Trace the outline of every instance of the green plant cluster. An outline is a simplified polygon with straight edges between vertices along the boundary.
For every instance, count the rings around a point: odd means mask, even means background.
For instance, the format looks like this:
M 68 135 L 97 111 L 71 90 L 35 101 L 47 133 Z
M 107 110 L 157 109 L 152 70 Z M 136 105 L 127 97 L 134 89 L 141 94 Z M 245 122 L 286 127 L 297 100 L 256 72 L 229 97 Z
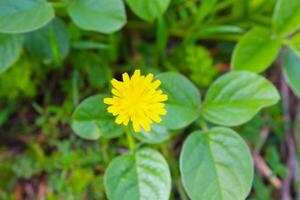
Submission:
M 284 78 L 291 89 L 292 102 L 297 101 L 300 95 L 300 0 L 201 0 L 0 0 L 0 199 L 39 199 L 56 200 L 60 199 L 161 200 L 174 199 L 191 200 L 213 199 L 217 200 L 270 199 L 280 199 L 281 193 L 286 195 L 285 182 L 293 173 L 286 162 L 285 140 L 289 129 L 296 133 L 300 132 L 300 115 L 294 103 L 289 110 L 281 107 L 288 103 L 281 83 L 280 92 L 277 88 Z M 134 69 L 141 69 L 142 74 L 153 73 L 162 83 L 160 87 L 168 97 L 166 104 L 167 113 L 160 124 L 153 124 L 150 132 L 135 133 L 130 126 L 126 127 L 116 124 L 114 116 L 107 112 L 107 106 L 102 102 L 111 90 L 111 78 L 121 79 L 122 72 L 132 73 Z M 296 176 L 288 187 L 290 199 L 300 197 L 299 181 Z M 293 136 L 297 153 L 300 143 L 299 134 Z M 299 159 L 296 154 L 295 169 L 299 173 Z M 268 172 L 261 170 L 262 164 Z M 290 117 L 286 117 L 287 112 L 292 113 Z

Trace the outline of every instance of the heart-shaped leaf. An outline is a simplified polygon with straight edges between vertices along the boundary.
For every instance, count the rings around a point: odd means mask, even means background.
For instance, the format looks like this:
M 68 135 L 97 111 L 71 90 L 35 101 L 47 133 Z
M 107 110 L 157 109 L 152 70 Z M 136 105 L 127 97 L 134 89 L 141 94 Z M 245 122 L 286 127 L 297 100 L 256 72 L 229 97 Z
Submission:
M 72 2 L 68 10 L 70 16 L 76 25 L 85 30 L 96 31 L 103 33 L 111 33 L 119 30 L 125 25 L 126 21 L 126 17 L 125 8 L 124 4 L 122 0 L 77 0 Z
M 147 200 L 151 199 L 168 200 L 169 198 L 171 187 L 171 178 L 169 168 L 167 163 L 163 157 L 160 153 L 152 149 L 146 148 L 133 152 L 127 153 L 112 160 L 112 161 L 106 171 L 104 179 L 106 191 L 109 200 Z
M 168 95 L 168 99 L 166 102 L 167 115 L 164 116 L 161 124 L 172 130 L 175 129 L 179 129 L 187 126 L 193 122 L 197 118 L 200 105 L 200 94 L 198 89 L 194 85 L 194 84 L 185 77 L 179 74 L 171 72 L 168 72 L 160 74 L 155 78 L 162 82 L 161 87 L 164 93 Z
M 196 131 L 189 136 L 184 143 L 180 157 L 180 167 L 183 183 L 186 190 L 191 199 L 196 200 L 210 199 L 223 200 L 241 200 L 246 198 L 251 188 L 254 173 L 252 157 L 246 144 L 238 134 L 229 128 L 219 127 L 206 131 Z
M 0 34 L 0 73 L 4 72 L 5 71 L 10 67 L 18 60 L 22 47 L 23 41 L 23 37 L 19 35 L 14 35 Z
M 0 0 L 0 32 L 5 33 L 22 33 L 31 31 L 39 28 L 47 24 L 54 16 L 54 11 L 50 3 L 45 0 L 24 0 L 20 1 L 14 0 Z
M 234 126 L 242 124 L 249 120 L 262 108 L 276 104 L 280 98 L 277 90 L 274 85 L 263 77 L 253 73 L 240 71 L 238 72 L 230 72 L 222 76 L 211 85 L 208 91 L 202 108 L 205 118 L 214 123 L 227 126 Z
M 100 137 L 110 138 L 117 137 L 123 134 L 124 130 L 123 126 L 118 125 L 114 122 L 114 118 L 111 114 L 107 112 L 107 105 L 104 104 L 103 99 L 108 96 L 102 95 L 95 95 L 84 100 L 76 109 L 72 117 L 72 127 L 76 134 L 81 137 L 85 139 L 89 139 L 94 140 L 98 139 Z

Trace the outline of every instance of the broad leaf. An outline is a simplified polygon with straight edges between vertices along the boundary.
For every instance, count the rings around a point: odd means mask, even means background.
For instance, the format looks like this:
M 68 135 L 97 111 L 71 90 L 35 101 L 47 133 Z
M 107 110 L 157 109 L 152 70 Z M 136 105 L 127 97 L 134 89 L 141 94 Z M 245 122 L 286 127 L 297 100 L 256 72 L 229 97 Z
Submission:
M 189 136 L 184 143 L 180 157 L 180 169 L 184 186 L 191 199 L 196 200 L 210 199 L 211 200 L 241 200 L 246 198 L 251 188 L 254 171 L 252 158 L 249 150 L 246 144 L 243 140 L 237 133 L 230 129 L 221 127 L 217 127 L 205 132 L 203 131 L 196 131 Z
M 185 77 L 176 73 L 169 72 L 160 74 L 155 78 L 162 82 L 161 87 L 164 93 L 168 95 L 168 99 L 166 102 L 167 115 L 163 116 L 163 119 L 161 125 L 165 126 L 169 129 L 173 130 L 174 129 L 179 129 L 187 126 L 193 122 L 197 118 L 200 105 L 200 95 L 199 90 L 195 87 L 193 83 L 191 82 Z
M 45 0 L 5 0 L 0 0 L 0 32 L 5 33 L 22 33 L 34 30 L 39 28 L 43 26 L 49 22 L 54 16 L 54 11 L 50 3 Z
M 76 25 L 85 30 L 96 31 L 103 33 L 111 33 L 119 30 L 125 25 L 126 21 L 126 16 L 124 4 L 122 0 L 76 0 L 78 1 L 73 1 L 68 9 L 69 14 L 72 19 Z
M 167 9 L 169 4 L 170 4 L 170 0 L 126 0 L 127 3 L 130 8 L 136 15 L 145 20 L 151 22 L 155 19 L 161 16 L 166 10 Z
M 22 36 L 18 35 L 14 35 L 0 34 L 0 73 L 4 72 L 6 70 L 10 67 L 18 60 L 22 47 L 23 40 Z
M 91 97 L 90 97 L 83 101 L 76 109 L 72 117 L 72 127 L 76 134 L 82 138 L 94 140 L 100 137 L 110 138 L 117 137 L 123 134 L 124 130 L 123 126 L 118 125 L 114 122 L 114 118 L 111 114 L 106 111 L 107 107 L 102 100 L 107 96 L 103 95 L 96 95 Z
M 152 143 L 154 144 L 163 142 L 169 139 L 172 135 L 172 133 L 165 127 L 160 125 L 154 124 L 151 127 L 151 131 L 149 132 L 147 132 L 142 129 L 141 132 L 135 133 L 133 130 L 131 131 L 134 136 L 141 141 L 147 143 Z
M 299 28 L 300 28 L 300 1 L 298 0 L 277 0 L 273 17 L 273 23 L 274 31 L 279 34 L 282 35 L 287 35 L 294 32 L 295 31 Z
M 171 188 L 171 179 L 168 164 L 160 153 L 152 149 L 146 148 L 147 149 L 142 149 L 135 152 L 127 153 L 112 160 L 110 164 L 105 173 L 104 179 L 106 192 L 109 200 L 157 200 L 168 200 Z
M 231 64 L 233 70 L 243 70 L 258 73 L 263 71 L 270 66 L 275 59 L 280 49 L 281 45 L 281 40 L 274 37 L 269 30 L 260 28 L 254 28 L 242 37 L 235 48 L 232 58 Z
M 249 120 L 262 108 L 276 104 L 280 98 L 278 92 L 272 83 L 271 83 L 263 77 L 253 73 L 239 71 L 241 72 L 230 72 L 222 76 L 211 85 L 207 93 L 203 106 L 203 111 L 205 118 L 214 123 L 227 126 L 233 126 L 243 124 Z
M 46 60 L 54 61 L 58 63 L 66 57 L 69 52 L 70 45 L 69 42 L 69 37 L 67 29 L 63 21 L 57 19 L 53 19 L 49 24 L 38 30 L 33 32 L 27 33 L 25 36 L 25 47 L 33 54 L 41 59 Z
M 295 94 L 299 96 L 300 98 L 300 76 L 299 78 L 300 72 L 300 55 L 293 51 L 294 50 L 289 49 L 286 54 L 284 58 L 284 74 L 287 81 L 290 87 L 291 87 Z

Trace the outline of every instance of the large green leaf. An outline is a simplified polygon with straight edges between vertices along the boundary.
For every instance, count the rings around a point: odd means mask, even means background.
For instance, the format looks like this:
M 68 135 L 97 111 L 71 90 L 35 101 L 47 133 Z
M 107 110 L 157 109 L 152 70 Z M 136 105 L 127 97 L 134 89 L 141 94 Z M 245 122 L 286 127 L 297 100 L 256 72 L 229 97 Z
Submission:
M 18 60 L 22 47 L 23 40 L 22 36 L 18 35 L 14 35 L 0 34 L 0 73 L 4 72 L 6 70 L 10 67 Z
M 254 73 L 239 71 L 241 72 L 230 72 L 222 76 L 211 85 L 206 96 L 203 106 L 203 111 L 205 118 L 214 123 L 227 126 L 233 126 L 242 124 L 249 120 L 262 108 L 276 104 L 280 98 L 278 92 L 272 83 L 271 83 L 263 77 Z
M 299 78 L 300 72 L 300 55 L 293 51 L 294 50 L 289 49 L 285 55 L 284 60 L 284 74 L 287 81 L 290 86 L 294 92 L 294 93 L 300 97 L 300 76 Z
M 170 129 L 179 129 L 187 126 L 195 120 L 199 114 L 200 100 L 200 95 L 199 90 L 195 87 L 193 83 L 191 82 L 185 77 L 179 74 L 170 72 L 159 74 L 156 78 L 162 82 L 161 87 L 164 93 L 168 95 L 168 100 L 166 103 L 167 115 L 163 116 L 162 125 L 163 125 Z
M 242 70 L 249 71 L 257 73 L 264 71 L 268 67 L 270 66 L 275 59 L 280 49 L 281 45 L 281 40 L 274 38 L 269 30 L 260 28 L 254 28 L 242 37 L 235 48 L 232 58 L 231 63 L 233 70 Z
M 110 138 L 117 137 L 123 134 L 124 130 L 123 126 L 118 125 L 114 122 L 114 118 L 111 114 L 107 112 L 107 105 L 104 104 L 103 99 L 107 96 L 103 95 L 96 95 L 91 97 L 90 97 L 83 101 L 76 109 L 72 117 L 72 127 L 76 134 L 81 137 L 86 139 L 90 139 L 94 140 L 100 137 Z
M 5 33 L 22 33 L 34 30 L 39 28 L 43 26 L 49 22 L 54 16 L 54 11 L 50 3 L 45 0 L 0 0 L 0 32 Z
M 300 1 L 298 0 L 277 0 L 277 1 L 274 12 L 273 19 L 273 23 L 274 31 L 279 34 L 282 35 L 287 35 L 295 31 L 299 28 L 300 28 Z
M 114 159 L 110 164 L 105 173 L 104 181 L 107 195 L 109 200 L 168 200 L 171 188 L 171 179 L 168 164 L 160 153 L 152 149 L 146 148 L 147 149 L 142 149 L 135 152 L 127 153 Z
M 72 2 L 68 10 L 70 16 L 76 25 L 85 30 L 96 31 L 103 33 L 111 33 L 117 31 L 123 27 L 126 22 L 126 16 L 124 4 L 122 0 L 77 0 Z
M 161 16 L 165 12 L 168 7 L 169 3 L 170 5 L 170 0 L 126 0 L 127 4 L 136 15 L 145 20 L 151 22 L 155 19 Z
M 67 29 L 63 21 L 57 18 L 52 20 L 49 24 L 38 30 L 33 32 L 27 33 L 25 36 L 25 47 L 33 54 L 41 59 L 59 62 L 66 57 L 69 51 L 70 46 L 69 41 L 69 37 Z
M 183 183 L 186 190 L 191 199 L 196 200 L 202 200 L 206 199 L 213 200 L 241 200 L 246 198 L 251 188 L 254 171 L 252 158 L 249 150 L 246 144 L 238 134 L 229 128 L 217 127 L 205 132 L 203 131 L 196 131 L 189 136 L 184 143 L 180 158 L 180 167 Z

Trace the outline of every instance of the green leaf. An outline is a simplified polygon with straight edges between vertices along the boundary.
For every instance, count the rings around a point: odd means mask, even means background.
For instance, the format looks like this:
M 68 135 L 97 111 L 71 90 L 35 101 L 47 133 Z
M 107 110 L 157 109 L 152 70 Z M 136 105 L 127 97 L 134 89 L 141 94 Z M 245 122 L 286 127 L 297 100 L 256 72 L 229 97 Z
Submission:
M 18 35 L 14 35 L 0 34 L 0 73 L 4 72 L 5 71 L 15 63 L 18 59 L 19 58 L 22 47 L 23 40 L 22 36 Z
M 277 0 L 277 1 L 274 12 L 273 19 L 273 26 L 274 30 L 277 34 L 284 35 L 284 36 L 294 32 L 295 31 L 299 28 L 300 28 L 300 1 L 298 0 Z
M 196 131 L 189 136 L 184 143 L 180 158 L 180 169 L 184 186 L 191 199 L 196 200 L 210 199 L 223 200 L 238 200 L 245 199 L 250 191 L 254 174 L 252 157 L 246 144 L 238 134 L 229 128 L 222 127 L 218 127 L 207 131 Z
M 132 130 L 131 132 L 133 133 L 135 137 L 141 141 L 146 143 L 150 143 L 154 144 L 161 143 L 169 139 L 172 135 L 172 134 L 166 127 L 159 125 L 155 124 L 151 126 L 151 131 L 149 132 L 147 132 L 142 129 L 141 132 L 137 133 L 136 133 Z
M 241 72 L 230 72 L 222 76 L 211 85 L 207 93 L 203 106 L 203 111 L 205 118 L 214 123 L 227 126 L 234 126 L 242 124 L 249 120 L 262 108 L 276 104 L 280 98 L 277 90 L 272 83 L 261 76 L 253 73 L 239 71 Z
M 232 58 L 231 64 L 233 70 L 243 70 L 258 73 L 263 71 L 270 66 L 275 59 L 280 49 L 281 45 L 281 39 L 277 39 L 273 37 L 270 31 L 266 29 L 258 28 L 254 28 L 242 37 L 235 48 Z
M 85 30 L 95 31 L 103 33 L 111 33 L 119 30 L 125 25 L 126 21 L 126 17 L 125 8 L 124 4 L 122 0 L 78 0 L 72 2 L 68 9 L 68 13 L 76 25 Z
M 70 47 L 69 40 L 69 36 L 68 31 L 63 21 L 57 18 L 56 18 L 49 23 L 49 24 L 38 30 L 33 32 L 27 33 L 25 36 L 25 47 L 34 55 L 44 60 L 54 61 L 57 63 L 61 62 L 65 58 L 69 52 Z
M 163 14 L 167 9 L 170 3 L 170 0 L 126 0 L 127 3 L 131 10 L 138 16 L 144 20 L 149 21 L 147 22 L 152 22 L 157 18 L 163 15 Z
M 89 139 L 94 140 L 98 139 L 100 137 L 110 138 L 117 137 L 123 134 L 124 130 L 124 127 L 118 125 L 114 122 L 114 118 L 111 114 L 107 112 L 107 105 L 104 104 L 103 99 L 107 96 L 103 95 L 96 95 L 88 98 L 83 101 L 76 109 L 72 117 L 72 127 L 76 134 L 81 137 L 85 139 Z
M 292 40 L 287 41 L 290 43 L 288 44 L 290 48 L 292 48 L 295 52 L 296 53 L 300 56 L 300 33 L 298 33 L 294 35 L 291 39 Z
M 200 94 L 198 89 L 194 85 L 194 84 L 185 77 L 179 74 L 170 72 L 166 72 L 156 76 L 156 79 L 160 80 L 162 83 L 160 87 L 167 96 L 168 94 L 168 99 L 166 102 L 167 115 L 163 116 L 161 125 L 165 126 L 171 130 L 183 128 L 187 126 L 193 122 L 197 118 L 200 105 Z
M 147 200 L 151 199 L 164 200 L 168 200 L 171 188 L 171 179 L 168 164 L 160 153 L 154 150 L 149 148 L 145 148 L 131 153 L 127 153 L 112 160 L 105 173 L 104 180 L 106 192 L 109 200 Z
M 295 94 L 300 97 L 300 81 L 299 77 L 300 73 L 300 55 L 299 55 L 295 52 L 293 50 L 289 49 L 285 55 L 284 60 L 284 74 L 287 81 L 289 85 Z
M 47 24 L 54 16 L 54 11 L 50 3 L 47 3 L 46 0 L 24 0 L 20 1 L 14 0 L 0 0 L 0 32 L 5 33 L 22 33 L 31 31 L 39 28 Z

